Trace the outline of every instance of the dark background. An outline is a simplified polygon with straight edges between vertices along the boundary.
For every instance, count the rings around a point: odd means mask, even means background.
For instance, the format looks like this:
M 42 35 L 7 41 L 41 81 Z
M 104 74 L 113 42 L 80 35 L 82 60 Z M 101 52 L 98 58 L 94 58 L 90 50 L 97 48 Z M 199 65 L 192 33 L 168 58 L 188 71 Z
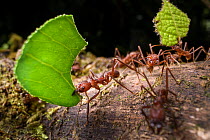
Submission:
M 87 50 L 92 52 L 98 56 L 114 56 L 114 47 L 118 47 L 123 54 L 129 51 L 137 50 L 137 45 L 141 45 L 144 51 L 149 51 L 148 43 L 159 44 L 159 38 L 154 31 L 152 20 L 161 7 L 161 0 L 84 0 L 42 0 L 22 2 L 17 0 L 18 1 L 5 1 L 0 3 L 0 45 L 7 41 L 9 34 L 16 33 L 26 39 L 33 31 L 47 20 L 61 14 L 73 14 L 78 29 L 81 34 L 88 42 Z M 183 38 L 183 41 L 187 41 L 189 48 L 202 46 L 209 48 L 210 44 L 210 4 L 205 4 L 205 1 L 209 2 L 209 0 L 171 0 L 171 2 L 188 15 L 191 20 L 190 29 L 187 37 Z

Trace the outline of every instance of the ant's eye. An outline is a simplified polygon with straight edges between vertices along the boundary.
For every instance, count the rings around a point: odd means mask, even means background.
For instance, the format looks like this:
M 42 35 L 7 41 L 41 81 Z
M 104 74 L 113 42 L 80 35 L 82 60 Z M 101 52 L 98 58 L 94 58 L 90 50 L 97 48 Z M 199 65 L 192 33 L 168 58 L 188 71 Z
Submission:
M 153 63 L 152 59 L 151 61 L 150 59 L 149 63 Z
M 154 123 L 150 123 L 150 126 L 153 127 L 156 125 Z
M 161 124 L 156 124 L 158 125 L 155 127 L 160 128 L 163 126 Z

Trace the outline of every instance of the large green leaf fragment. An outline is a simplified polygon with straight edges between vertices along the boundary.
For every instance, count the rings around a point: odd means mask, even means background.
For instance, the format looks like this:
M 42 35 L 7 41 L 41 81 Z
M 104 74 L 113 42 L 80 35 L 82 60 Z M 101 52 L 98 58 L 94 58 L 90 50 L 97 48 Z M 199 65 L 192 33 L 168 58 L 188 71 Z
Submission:
M 80 100 L 80 95 L 75 92 L 75 88 L 72 81 L 70 73 L 73 62 L 76 57 L 82 48 L 88 44 L 81 36 L 77 30 L 75 25 L 74 20 L 72 15 L 62 15 L 49 20 L 43 25 L 30 35 L 25 43 L 24 42 L 22 53 L 16 65 L 15 69 L 15 73 L 20 84 L 32 95 L 50 103 L 62 106 L 68 107 L 77 105 Z
M 157 15 L 153 20 L 153 21 L 155 24 L 156 31 L 160 36 L 160 42 L 162 45 L 171 46 L 172 46 L 178 43 L 179 39 L 186 36 L 188 32 L 189 28 L 190 20 L 187 15 L 180 10 L 175 6 L 168 1 L 167 0 L 163 0 L 163 4 L 161 9 L 157 14 Z

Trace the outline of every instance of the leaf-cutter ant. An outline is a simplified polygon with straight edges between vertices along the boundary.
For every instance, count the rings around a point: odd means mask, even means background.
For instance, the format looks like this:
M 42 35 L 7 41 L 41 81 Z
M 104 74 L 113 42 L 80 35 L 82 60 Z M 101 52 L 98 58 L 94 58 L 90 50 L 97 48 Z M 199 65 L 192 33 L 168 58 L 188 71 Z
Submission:
M 208 55 L 208 54 L 204 48 L 205 47 L 201 46 L 195 49 L 193 46 L 189 51 L 186 51 L 187 43 L 187 41 L 185 44 L 183 50 L 182 47 L 182 40 L 181 42 L 180 40 L 178 45 L 170 46 L 171 48 L 171 50 L 165 50 L 164 52 L 172 51 L 176 51 L 176 55 L 177 53 L 178 57 L 173 57 L 173 54 L 172 56 L 173 58 L 171 59 L 177 60 L 177 59 L 182 57 L 183 56 L 186 58 L 187 62 L 192 59 L 193 59 L 193 62 L 195 62 L 198 58 L 200 55 L 202 51 L 206 54 Z M 195 56 L 195 52 L 196 52 L 199 51 L 196 57 Z
M 153 102 L 152 105 L 145 105 L 141 107 L 141 112 L 145 117 L 147 123 L 150 129 L 154 132 L 155 132 L 159 133 L 164 125 L 165 120 L 166 116 L 166 110 L 169 110 L 163 106 L 167 103 L 168 103 L 168 94 L 169 92 L 175 96 L 177 101 L 177 95 L 168 88 L 168 72 L 170 73 L 173 78 L 176 82 L 178 84 L 180 84 L 175 78 L 172 73 L 170 69 L 168 68 L 166 68 L 166 87 L 158 90 L 158 91 L 155 92 L 150 83 L 146 75 L 143 72 L 144 77 L 146 80 L 151 90 L 152 91 L 150 91 L 142 85 L 141 88 L 148 92 L 151 96 L 153 98 Z M 146 109 L 146 108 L 150 109 L 148 116 L 145 112 L 144 109 Z
M 155 45 L 153 46 L 150 44 L 149 43 L 150 47 L 151 54 L 148 54 L 145 58 L 142 52 L 141 48 L 139 45 L 138 48 L 140 53 L 140 57 L 142 57 L 137 60 L 135 60 L 133 61 L 143 66 L 146 66 L 146 68 L 151 74 L 153 71 L 154 66 L 161 65 L 161 64 L 167 62 L 164 60 L 160 61 L 159 57 L 164 54 L 162 51 L 162 49 L 159 50 L 158 54 L 155 54 L 152 49 Z M 141 61 L 139 60 L 143 60 L 143 62 Z
M 106 85 L 113 79 L 116 82 L 121 86 L 133 94 L 134 94 L 131 90 L 126 87 L 114 78 L 118 78 L 120 75 L 119 71 L 116 70 L 116 67 L 118 63 L 114 63 L 116 62 L 116 59 L 114 59 L 111 71 L 105 72 L 99 77 L 97 77 L 95 73 L 93 73 L 90 69 L 90 74 L 87 80 L 83 81 L 77 85 L 76 90 L 76 92 L 80 92 L 80 93 L 84 92 L 87 98 L 87 120 L 86 125 L 88 124 L 89 116 L 89 103 L 95 98 L 99 95 L 100 91 L 100 89 L 99 84 Z M 90 88 L 94 88 L 98 90 L 98 91 L 95 95 L 90 98 L 89 97 L 87 93 L 87 92 Z

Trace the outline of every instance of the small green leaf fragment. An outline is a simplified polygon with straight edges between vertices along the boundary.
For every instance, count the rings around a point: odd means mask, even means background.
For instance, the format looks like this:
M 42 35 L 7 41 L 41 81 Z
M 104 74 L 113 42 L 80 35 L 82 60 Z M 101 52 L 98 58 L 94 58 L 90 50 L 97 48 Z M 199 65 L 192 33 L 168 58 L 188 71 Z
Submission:
M 175 6 L 168 1 L 167 0 L 163 0 L 163 4 L 161 9 L 157 14 L 157 15 L 153 20 L 153 21 L 155 25 L 155 32 L 160 35 L 160 42 L 162 45 L 171 46 L 172 46 L 178 43 L 179 39 L 186 36 L 188 32 L 190 23 L 190 18 L 189 20 L 188 16 Z
M 22 54 L 17 63 L 15 69 L 15 73 L 20 84 L 32 95 L 50 103 L 62 106 L 68 107 L 77 105 L 80 100 L 80 95 L 74 92 L 75 88 L 72 81 L 70 73 L 73 62 L 76 57 L 82 48 L 88 44 L 81 36 L 77 30 L 75 25 L 74 20 L 72 15 L 61 15 L 44 23 L 44 24 L 28 37 L 27 41 L 24 43 L 23 47 Z

